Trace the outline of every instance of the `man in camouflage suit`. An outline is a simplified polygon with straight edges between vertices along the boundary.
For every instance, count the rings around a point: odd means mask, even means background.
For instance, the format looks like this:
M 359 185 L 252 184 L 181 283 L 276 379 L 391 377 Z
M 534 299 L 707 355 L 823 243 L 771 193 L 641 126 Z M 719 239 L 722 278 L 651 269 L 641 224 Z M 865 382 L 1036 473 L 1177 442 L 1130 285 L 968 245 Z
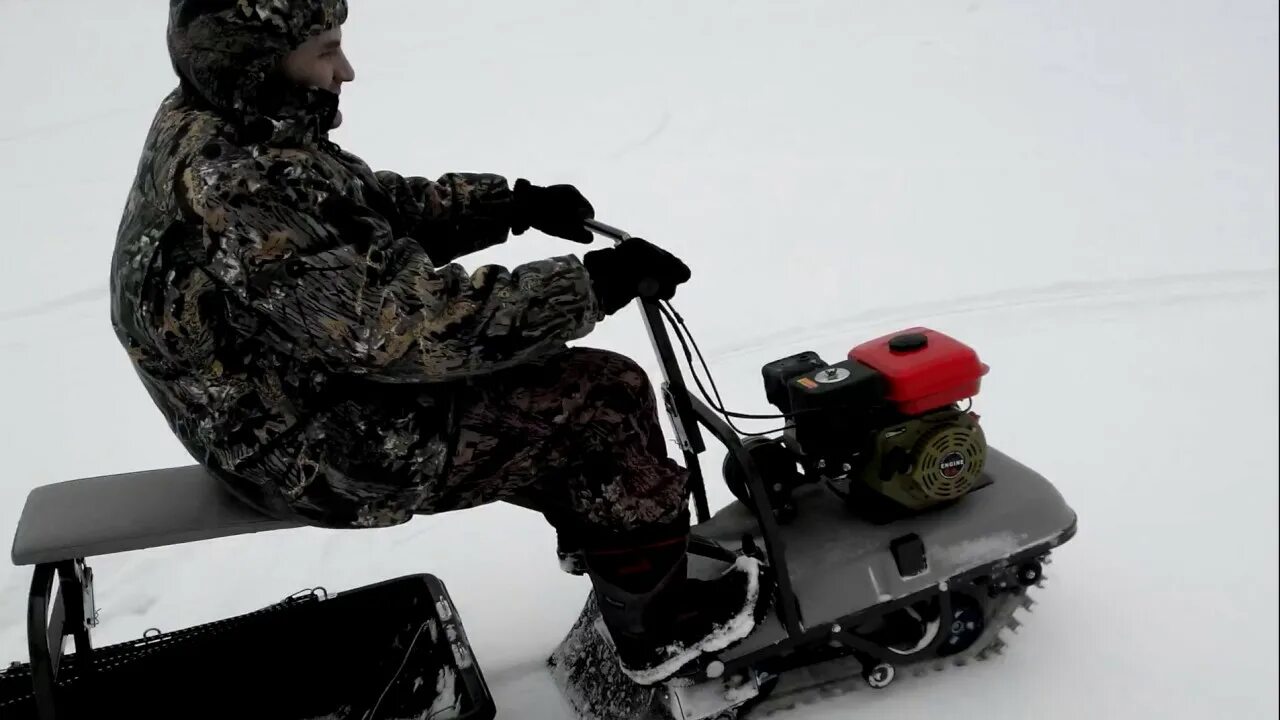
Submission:
M 168 44 L 179 83 L 155 116 L 121 223 L 112 268 L 112 322 L 149 393 L 184 446 L 243 500 L 273 515 L 332 528 L 386 527 L 424 515 L 505 500 L 538 509 L 582 554 L 626 669 L 642 683 L 664 679 L 707 646 L 716 625 L 753 614 L 760 596 L 758 567 L 744 563 L 713 583 L 685 579 L 688 524 L 685 471 L 668 457 L 648 376 L 635 362 L 614 353 L 566 347 L 635 298 L 641 278 L 654 278 L 668 298 L 690 275 L 683 263 L 641 239 L 589 253 L 538 260 L 511 269 L 490 265 L 467 274 L 454 260 L 532 229 L 585 243 L 591 206 L 572 186 L 541 187 L 488 174 L 450 173 L 435 181 L 376 170 L 330 141 L 327 133 L 340 122 L 339 92 L 355 75 L 340 46 L 346 0 L 171 0 Z

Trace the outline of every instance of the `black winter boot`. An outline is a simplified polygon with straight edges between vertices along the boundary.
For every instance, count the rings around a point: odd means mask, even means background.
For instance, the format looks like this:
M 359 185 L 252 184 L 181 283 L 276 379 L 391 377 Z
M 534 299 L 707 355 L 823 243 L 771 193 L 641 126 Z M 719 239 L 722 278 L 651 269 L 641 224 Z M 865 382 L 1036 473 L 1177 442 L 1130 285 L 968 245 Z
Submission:
M 687 524 L 684 529 L 632 546 L 591 547 L 586 550 L 586 562 L 604 622 L 617 651 L 623 672 L 640 685 L 651 685 L 668 679 L 705 653 L 718 652 L 746 638 L 766 613 L 772 593 L 772 579 L 758 561 L 743 556 L 719 577 L 708 581 L 687 578 Z

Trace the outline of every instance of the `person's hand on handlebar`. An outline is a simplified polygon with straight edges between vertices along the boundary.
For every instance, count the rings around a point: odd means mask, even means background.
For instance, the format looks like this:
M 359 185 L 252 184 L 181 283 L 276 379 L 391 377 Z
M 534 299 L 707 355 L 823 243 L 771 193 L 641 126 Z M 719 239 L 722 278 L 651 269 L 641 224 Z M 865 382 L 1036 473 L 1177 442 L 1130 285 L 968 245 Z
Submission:
M 677 287 L 690 279 L 691 272 L 687 265 L 670 253 L 640 238 L 631 237 L 615 246 L 586 253 L 582 260 L 591 278 L 593 288 L 604 314 L 611 315 L 642 295 L 642 284 L 647 285 L 656 299 L 671 300 Z
M 522 178 L 515 182 L 513 192 L 512 234 L 519 236 L 531 227 L 545 234 L 588 245 L 594 241 L 594 235 L 584 227 L 583 221 L 594 217 L 594 210 L 591 204 L 574 186 L 565 184 L 546 187 L 534 185 Z

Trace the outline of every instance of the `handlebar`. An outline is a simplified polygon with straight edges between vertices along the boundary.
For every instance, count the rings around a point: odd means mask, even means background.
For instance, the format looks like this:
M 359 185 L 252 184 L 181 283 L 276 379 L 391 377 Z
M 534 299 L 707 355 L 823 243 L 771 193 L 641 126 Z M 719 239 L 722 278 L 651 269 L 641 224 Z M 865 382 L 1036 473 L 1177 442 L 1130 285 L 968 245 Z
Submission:
M 697 455 L 706 449 L 697 424 L 698 413 L 694 409 L 691 396 L 684 383 L 679 363 L 666 328 L 660 304 L 660 284 L 652 278 L 642 278 L 637 289 L 642 316 L 661 367 L 665 381 L 662 390 L 662 397 L 685 455 L 687 467 L 690 473 L 688 489 L 694 500 L 699 521 L 704 522 L 710 519 L 704 483 Z M 583 223 L 589 231 L 612 240 L 617 244 L 634 237 L 625 231 L 594 219 L 587 219 Z M 777 544 L 771 537 L 765 536 L 772 557 Z M 785 560 L 779 560 L 780 566 L 785 570 Z M 771 509 L 767 516 L 773 518 Z
M 618 243 L 633 237 L 625 231 L 594 219 L 589 219 L 584 221 L 585 228 L 597 234 L 604 236 Z

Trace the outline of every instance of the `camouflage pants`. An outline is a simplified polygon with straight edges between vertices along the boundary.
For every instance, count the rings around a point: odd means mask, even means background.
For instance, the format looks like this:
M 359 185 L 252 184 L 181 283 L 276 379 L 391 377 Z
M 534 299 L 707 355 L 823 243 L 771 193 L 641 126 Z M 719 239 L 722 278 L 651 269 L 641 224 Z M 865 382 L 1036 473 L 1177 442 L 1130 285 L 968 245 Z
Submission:
M 563 532 L 628 532 L 673 522 L 686 514 L 687 471 L 670 458 L 659 420 L 655 392 L 643 369 L 627 357 L 596 349 L 570 349 L 541 364 L 520 367 L 465 386 L 458 401 L 459 426 L 450 469 L 431 498 L 418 508 L 424 513 L 448 511 L 504 500 L 542 511 L 552 525 Z

